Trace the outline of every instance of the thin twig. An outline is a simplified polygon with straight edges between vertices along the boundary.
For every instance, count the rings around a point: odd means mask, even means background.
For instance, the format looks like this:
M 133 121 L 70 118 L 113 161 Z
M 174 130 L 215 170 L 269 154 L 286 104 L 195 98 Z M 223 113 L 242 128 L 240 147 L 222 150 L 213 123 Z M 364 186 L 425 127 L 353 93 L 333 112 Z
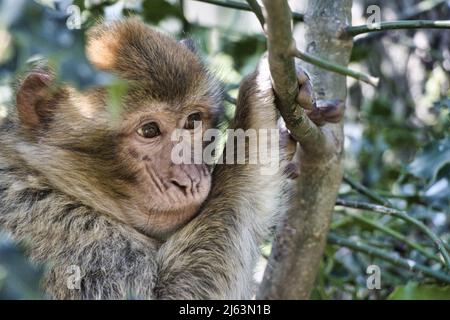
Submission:
M 193 0 L 195 1 L 207 3 L 219 6 L 240 10 L 249 11 L 253 11 L 251 7 L 247 4 L 241 2 L 230 0 Z M 304 15 L 300 13 L 295 12 L 291 15 L 293 16 L 293 20 L 297 22 L 303 22 L 304 20 Z
M 311 55 L 305 52 L 303 52 L 293 46 L 286 46 L 285 45 L 286 49 L 290 49 L 294 48 L 292 55 L 304 61 L 309 63 L 320 67 L 326 70 L 351 77 L 367 83 L 375 87 L 380 83 L 378 78 L 367 75 L 357 71 L 352 70 L 340 65 L 331 62 Z M 265 18 L 261 16 L 262 12 L 260 7 L 256 0 L 247 0 L 253 11 L 259 20 L 264 29 L 265 22 Z M 304 121 L 300 116 L 297 122 Z M 296 43 L 293 40 L 293 45 Z
M 233 97 L 228 93 L 224 93 L 224 100 L 234 105 L 238 104 L 237 103 L 237 99 Z
M 352 188 L 362 194 L 366 196 L 370 199 L 382 205 L 387 206 L 392 206 L 392 204 L 387 200 L 377 194 L 356 181 L 354 181 L 347 176 L 344 176 L 343 181 L 349 185 Z
M 371 199 L 376 202 L 384 206 L 389 207 L 393 207 L 393 204 L 388 201 L 381 196 L 357 182 L 353 180 L 346 176 L 344 176 L 343 180 L 348 184 L 355 190 Z M 416 248 L 414 248 L 421 252 L 425 255 L 429 257 L 428 252 L 426 253 L 422 251 L 423 247 L 422 249 Z M 445 243 L 443 243 L 445 248 L 448 249 L 445 247 Z M 395 237 L 392 233 L 391 235 Z
M 400 257 L 394 256 L 380 249 L 372 247 L 366 244 L 362 243 L 358 241 L 349 240 L 339 236 L 334 233 L 329 233 L 328 238 L 328 243 L 346 247 L 355 251 L 361 252 L 384 260 L 410 271 L 418 271 L 431 277 L 444 282 L 450 283 L 450 275 L 445 274 L 434 270 L 430 268 L 411 260 L 407 260 Z
M 400 233 L 373 220 L 352 212 L 344 211 L 344 215 L 345 214 L 351 217 L 355 220 L 362 223 L 367 225 L 396 239 L 402 242 L 421 253 L 428 258 L 436 261 L 441 262 L 439 258 L 432 254 L 420 245 L 412 242 L 406 237 Z
M 292 53 L 294 56 L 304 61 L 320 67 L 326 70 L 354 78 L 369 84 L 375 87 L 379 84 L 379 78 L 374 77 L 357 71 L 352 70 L 340 65 L 335 64 L 326 60 L 313 56 L 305 52 L 296 49 Z
M 380 32 L 388 30 L 409 29 L 417 29 L 421 28 L 436 29 L 450 29 L 450 20 L 443 20 L 439 21 L 429 20 L 401 20 L 397 21 L 391 21 L 378 23 L 374 23 L 373 26 L 367 25 L 369 24 L 354 26 L 349 26 L 343 30 L 339 37 L 343 38 L 348 37 L 353 37 L 360 34 L 367 33 L 376 32 Z
M 265 19 L 262 10 L 257 0 L 246 0 L 249 6 L 254 13 L 258 19 L 264 31 Z
M 398 18 L 398 20 L 411 20 L 415 19 L 420 15 L 437 7 L 445 3 L 448 0 L 426 0 L 420 2 L 414 6 L 407 9 L 405 13 L 401 14 Z M 354 42 L 354 45 L 360 45 L 379 38 L 386 34 L 386 32 L 379 32 L 377 33 L 370 33 L 365 35 L 361 37 L 357 37 Z
M 379 205 L 360 202 L 343 200 L 344 199 L 338 199 L 335 204 L 337 205 L 349 208 L 367 210 L 393 216 L 403 220 L 415 226 L 427 235 L 433 242 L 439 251 L 442 255 L 447 268 L 450 269 L 450 257 L 446 249 L 442 240 L 431 231 L 428 227 L 418 220 L 409 216 L 407 212 Z
M 424 0 L 411 7 L 408 7 L 404 13 L 399 17 L 399 20 L 409 20 L 414 19 L 421 14 L 427 11 L 429 11 L 446 2 L 448 1 L 446 0 Z

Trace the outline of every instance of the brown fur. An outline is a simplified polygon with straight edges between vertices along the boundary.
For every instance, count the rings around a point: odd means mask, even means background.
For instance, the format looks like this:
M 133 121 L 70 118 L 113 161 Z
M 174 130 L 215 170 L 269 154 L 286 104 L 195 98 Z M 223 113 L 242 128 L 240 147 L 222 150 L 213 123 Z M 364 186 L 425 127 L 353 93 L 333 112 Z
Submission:
M 64 87 L 67 97 L 60 99 L 46 127 L 30 133 L 13 111 L 0 129 L 0 227 L 26 246 L 31 260 L 48 266 L 43 285 L 50 297 L 58 299 L 123 299 L 131 295 L 147 299 L 233 299 L 250 298 L 254 289 L 252 276 L 260 245 L 281 209 L 282 177 L 280 173 L 270 176 L 261 176 L 260 165 L 217 165 L 213 171 L 211 192 L 193 220 L 161 238 L 137 227 L 135 216 L 139 213 L 130 197 L 139 174 L 130 164 L 139 156 L 133 147 L 126 153 L 121 148 L 121 122 L 113 121 L 105 108 L 105 92 L 101 89 L 80 93 L 69 87 Z M 173 116 L 192 101 L 200 101 L 210 109 L 212 118 L 216 118 L 220 106 L 218 86 L 193 52 L 174 40 L 154 31 L 135 19 L 100 27 L 91 31 L 87 51 L 92 62 L 99 68 L 115 73 L 130 83 L 121 120 L 140 111 L 145 101 L 151 100 L 155 109 L 170 104 L 173 112 L 161 111 Z M 263 63 L 259 70 L 244 80 L 240 90 L 234 128 L 276 128 L 276 115 L 267 64 Z M 79 266 L 82 274 L 80 289 L 68 289 L 68 268 L 73 265 Z

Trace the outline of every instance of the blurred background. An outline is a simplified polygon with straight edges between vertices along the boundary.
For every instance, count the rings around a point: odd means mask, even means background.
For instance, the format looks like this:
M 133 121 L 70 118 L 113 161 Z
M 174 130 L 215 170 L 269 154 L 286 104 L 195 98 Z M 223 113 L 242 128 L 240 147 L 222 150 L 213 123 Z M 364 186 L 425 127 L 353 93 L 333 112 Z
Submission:
M 345 181 L 338 196 L 342 199 L 369 202 L 377 197 L 425 225 L 450 248 L 450 30 L 435 30 L 420 29 L 395 31 L 356 38 L 350 67 L 381 78 L 377 89 L 349 78 L 345 132 L 346 138 Z M 241 77 L 253 71 L 265 48 L 265 39 L 258 21 L 252 13 L 192 0 L 122 0 L 118 1 L 86 0 L 0 0 L 0 120 L 5 117 L 14 100 L 15 78 L 34 62 L 45 57 L 61 78 L 81 88 L 108 82 L 108 76 L 93 70 L 84 56 L 84 37 L 86 29 L 100 17 L 110 20 L 133 14 L 138 15 L 149 24 L 176 37 L 194 39 L 205 61 L 224 83 L 226 90 L 226 120 L 232 119 L 234 109 L 233 102 Z M 371 211 L 349 209 L 340 206 L 336 208 L 331 232 L 337 237 L 366 245 L 369 251 L 341 246 L 336 239 L 328 244 L 313 295 L 313 299 L 420 299 L 433 298 L 450 299 L 450 276 L 434 243 L 422 230 L 396 217 Z M 11 242 L 5 233 L 0 238 L 0 298 L 43 298 L 37 287 L 42 268 L 28 265 L 22 255 L 22 250 Z M 382 21 L 408 19 L 449 20 L 450 16 L 450 1 L 412 0 L 391 1 L 387 0 L 353 0 L 353 25 L 366 23 L 368 5 L 380 6 Z M 381 289 L 369 289 L 367 283 L 369 265 L 379 266 L 381 273 Z M 425 273 L 406 268 L 399 262 L 426 266 L 431 272 Z M 304 0 L 289 1 L 294 12 L 304 12 Z M 301 41 L 304 30 L 299 21 L 294 27 L 296 40 Z M 261 279 L 265 261 L 263 256 L 255 278 Z M 369 250 L 388 253 L 393 259 L 383 258 Z M 369 191 L 373 197 L 356 192 L 361 186 Z M 270 251 L 270 243 L 262 249 L 266 257 Z

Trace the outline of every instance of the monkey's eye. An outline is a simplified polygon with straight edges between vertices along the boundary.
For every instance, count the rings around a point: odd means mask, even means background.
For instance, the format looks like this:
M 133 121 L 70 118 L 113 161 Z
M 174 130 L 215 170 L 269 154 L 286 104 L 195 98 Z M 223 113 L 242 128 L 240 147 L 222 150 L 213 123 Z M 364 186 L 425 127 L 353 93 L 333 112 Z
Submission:
M 161 133 L 157 123 L 153 122 L 151 122 L 144 125 L 137 130 L 137 133 L 141 136 L 145 138 L 153 138 L 160 135 Z
M 185 124 L 184 128 L 188 130 L 191 130 L 195 128 L 195 122 L 197 121 L 201 121 L 202 117 L 200 112 L 197 112 L 189 115 Z

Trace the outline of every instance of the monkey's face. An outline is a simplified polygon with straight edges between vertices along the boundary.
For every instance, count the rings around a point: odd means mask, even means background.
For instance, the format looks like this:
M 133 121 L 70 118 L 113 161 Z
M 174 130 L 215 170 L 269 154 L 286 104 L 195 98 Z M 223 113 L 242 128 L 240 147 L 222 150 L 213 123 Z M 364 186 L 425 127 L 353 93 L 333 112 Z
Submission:
M 113 73 L 126 82 L 127 90 L 120 100 L 120 112 L 112 114 L 109 104 L 109 97 L 106 89 L 96 89 L 81 93 L 67 86 L 56 88 L 52 75 L 44 71 L 33 72 L 24 80 L 17 93 L 18 122 L 26 142 L 32 142 L 21 149 L 23 159 L 36 170 L 41 172 L 53 186 L 103 213 L 112 215 L 153 236 L 164 237 L 193 218 L 209 192 L 211 184 L 210 170 L 202 160 L 202 132 L 215 125 L 220 111 L 220 91 L 216 81 L 211 77 L 197 55 L 191 47 L 152 30 L 135 18 L 124 22 L 94 28 L 88 35 L 87 54 L 93 65 L 101 70 Z M 189 156 L 183 155 L 181 159 L 173 151 L 179 144 L 179 139 L 173 137 L 178 129 L 184 137 L 183 144 L 192 141 L 185 150 L 193 150 Z M 194 136 L 196 122 L 202 122 L 201 130 Z
M 145 229 L 162 234 L 172 231 L 191 220 L 207 197 L 211 186 L 210 168 L 203 160 L 203 135 L 206 129 L 211 128 L 214 115 L 211 114 L 211 108 L 206 102 L 181 104 L 176 106 L 161 102 L 150 101 L 146 103 L 141 101 L 144 105 L 127 116 L 121 126 L 120 153 L 122 158 L 137 177 L 134 188 L 130 188 L 133 201 L 138 205 L 142 216 L 133 218 L 145 223 Z
M 163 101 L 153 98 L 140 86 L 123 96 L 123 108 L 118 116 L 109 111 L 107 90 L 99 89 L 81 93 L 69 87 L 63 87 L 53 91 L 48 82 L 48 75 L 41 73 L 32 73 L 25 80 L 17 94 L 17 104 L 19 123 L 28 144 L 22 149 L 24 159 L 33 167 L 44 175 L 53 186 L 99 211 L 117 217 L 149 235 L 157 237 L 165 237 L 191 220 L 207 197 L 211 186 L 210 168 L 203 160 L 204 143 L 203 134 L 217 123 L 217 101 L 206 91 L 198 95 L 191 95 L 179 100 Z M 175 151 L 182 146 L 183 153 Z

